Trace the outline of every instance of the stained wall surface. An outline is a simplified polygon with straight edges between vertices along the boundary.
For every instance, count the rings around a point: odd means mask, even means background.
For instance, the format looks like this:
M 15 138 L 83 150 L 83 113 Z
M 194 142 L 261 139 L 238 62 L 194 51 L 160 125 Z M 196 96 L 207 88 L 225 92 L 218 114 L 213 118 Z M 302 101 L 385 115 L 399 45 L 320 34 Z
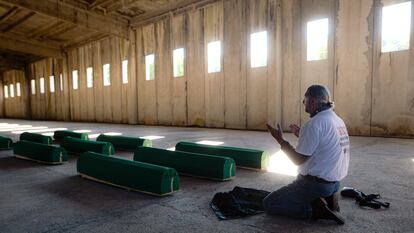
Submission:
M 2 82 L 1 95 L 0 101 L 2 102 L 2 109 L 0 113 L 2 117 L 15 118 L 28 118 L 29 116 L 28 101 L 29 103 L 27 83 L 25 76 L 25 72 L 20 70 L 11 70 L 9 71 L 3 72 Z M 7 98 L 5 93 L 7 88 Z
M 218 127 L 244 129 L 265 129 L 265 123 L 280 123 L 286 131 L 291 123 L 302 124 L 309 119 L 302 106 L 303 95 L 309 85 L 316 83 L 328 86 L 336 104 L 336 111 L 345 121 L 352 135 L 399 136 L 414 137 L 414 64 L 413 39 L 409 50 L 381 53 L 381 16 L 382 6 L 403 1 L 347 0 L 318 0 L 310 1 L 288 0 L 265 0 L 251 1 L 227 0 L 166 15 L 130 31 L 130 40 L 111 37 L 68 51 L 64 60 L 47 59 L 30 65 L 30 77 L 36 80 L 36 95 L 29 94 L 31 115 L 34 119 L 46 119 L 137 124 Z M 307 22 L 328 17 L 329 26 L 327 59 L 307 62 Z M 251 68 L 250 34 L 267 30 L 267 66 Z M 208 42 L 221 41 L 220 72 L 208 73 Z M 47 87 L 44 94 L 39 93 L 39 78 L 62 73 L 64 90 L 59 90 L 60 80 L 55 77 L 56 93 L 49 93 Z M 173 49 L 184 48 L 185 58 L 184 77 L 173 77 Z M 155 54 L 155 80 L 146 80 L 145 55 Z M 104 64 L 110 64 L 110 86 L 105 86 L 103 80 Z M 122 83 L 122 60 L 128 60 L 128 83 Z M 87 88 L 87 67 L 93 68 L 93 87 Z M 73 89 L 73 70 L 78 70 L 79 89 Z M 6 104 L 4 110 L 5 114 L 10 107 Z

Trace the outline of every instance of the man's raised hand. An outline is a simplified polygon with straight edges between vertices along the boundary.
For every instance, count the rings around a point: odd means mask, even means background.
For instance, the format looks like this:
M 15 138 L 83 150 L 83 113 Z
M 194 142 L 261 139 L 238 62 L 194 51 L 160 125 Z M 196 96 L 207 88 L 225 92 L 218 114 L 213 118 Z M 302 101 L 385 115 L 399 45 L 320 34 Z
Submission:
M 300 127 L 295 124 L 291 124 L 290 126 L 289 124 L 289 127 L 292 133 L 297 137 L 299 137 L 300 129 Z
M 282 131 L 279 124 L 277 124 L 277 129 L 274 128 L 268 124 L 266 124 L 266 125 L 268 129 L 271 134 L 280 145 L 283 141 L 284 141 L 282 133 Z

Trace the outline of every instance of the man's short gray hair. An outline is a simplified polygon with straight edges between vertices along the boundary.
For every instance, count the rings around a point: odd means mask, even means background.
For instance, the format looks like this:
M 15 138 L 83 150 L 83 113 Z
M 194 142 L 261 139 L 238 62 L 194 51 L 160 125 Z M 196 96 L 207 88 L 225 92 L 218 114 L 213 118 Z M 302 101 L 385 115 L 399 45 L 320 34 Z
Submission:
M 334 107 L 334 103 L 335 102 L 331 101 L 331 95 L 328 88 L 326 86 L 322 85 L 311 85 L 307 90 L 305 94 L 306 97 L 313 97 L 317 100 L 318 110 L 321 111 L 329 108 L 333 108 Z

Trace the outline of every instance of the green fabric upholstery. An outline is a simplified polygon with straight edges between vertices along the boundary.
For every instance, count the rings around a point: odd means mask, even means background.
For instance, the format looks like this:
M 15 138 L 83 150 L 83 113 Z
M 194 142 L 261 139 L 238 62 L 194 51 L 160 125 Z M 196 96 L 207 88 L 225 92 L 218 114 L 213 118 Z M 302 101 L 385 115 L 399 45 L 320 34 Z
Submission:
M 193 176 L 223 181 L 228 180 L 234 177 L 236 172 L 234 160 L 230 158 L 184 152 L 174 151 L 148 147 L 139 147 L 134 154 L 134 160 L 137 161 L 154 164 L 162 166 L 171 167 L 175 169 L 180 173 Z
M 77 161 L 77 171 L 84 177 L 108 184 L 155 195 L 166 195 L 179 190 L 179 185 L 180 183 L 178 174 L 176 170 L 172 168 L 164 167 L 151 164 L 143 163 L 105 155 L 92 152 L 84 152 Z
M 244 148 L 231 147 L 223 146 L 218 146 L 204 145 L 191 142 L 180 142 L 176 144 L 175 151 L 182 151 L 196 153 L 214 155 L 218 156 L 229 157 L 235 160 L 237 166 L 246 168 L 257 169 L 267 169 L 269 162 L 269 154 L 263 151 L 259 150 L 250 149 Z
M 55 146 L 32 142 L 22 140 L 24 141 L 19 141 L 15 144 L 14 149 L 14 153 L 16 157 L 32 160 L 44 163 L 53 164 L 61 164 L 69 159 L 66 151 L 62 148 Z
M 52 143 L 52 137 L 43 135 L 41 134 L 27 132 L 23 132 L 25 133 L 20 134 L 20 140 L 24 140 L 48 145 Z
M 0 149 L 10 149 L 12 147 L 13 143 L 12 139 L 8 138 L 9 137 L 0 136 Z
M 56 141 L 61 141 L 65 137 L 79 138 L 79 139 L 88 140 L 88 134 L 84 133 L 77 133 L 72 131 L 66 130 L 58 130 L 54 132 L 54 136 L 53 136 Z
M 68 152 L 75 153 L 81 153 L 89 151 L 103 154 L 112 155 L 116 153 L 112 144 L 108 142 L 101 142 L 85 140 L 80 139 L 78 138 L 66 137 L 60 142 L 60 146 L 67 150 Z
M 120 149 L 123 150 L 130 151 L 134 151 L 140 146 L 145 146 L 150 147 L 152 146 L 152 142 L 151 140 L 132 137 L 120 136 L 112 136 L 108 135 L 100 134 L 96 140 L 99 141 L 109 142 L 113 144 L 116 150 Z

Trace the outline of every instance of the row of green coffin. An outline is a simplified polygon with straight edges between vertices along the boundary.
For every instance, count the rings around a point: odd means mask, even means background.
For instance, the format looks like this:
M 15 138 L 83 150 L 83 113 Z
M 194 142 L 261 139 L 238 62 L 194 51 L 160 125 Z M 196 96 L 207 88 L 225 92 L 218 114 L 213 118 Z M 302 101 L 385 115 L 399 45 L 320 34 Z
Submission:
M 0 149 L 9 149 L 11 148 L 13 143 L 12 139 L 8 138 L 9 137 L 0 136 Z
M 266 151 L 252 149 L 232 147 L 224 146 L 216 146 L 206 145 L 190 142 L 180 142 L 176 144 L 175 151 L 181 151 L 202 154 L 213 155 L 218 156 L 229 157 L 233 159 L 238 167 L 246 168 L 251 169 L 263 170 L 267 169 L 269 162 L 269 155 Z
M 74 153 L 80 154 L 89 151 L 98 153 L 102 154 L 111 155 L 115 154 L 115 150 L 113 145 L 109 142 L 95 141 L 90 141 L 77 138 L 67 137 L 66 137 L 61 140 L 60 145 L 63 148 L 69 152 Z
M 186 175 L 223 181 L 228 180 L 235 177 L 236 172 L 234 160 L 230 158 L 184 152 L 167 150 L 148 147 L 139 147 L 134 153 L 134 161 L 92 152 L 86 152 L 81 155 L 77 162 L 77 171 L 82 176 L 96 181 L 146 193 L 157 195 L 164 195 L 169 194 L 179 189 L 179 178 L 177 172 Z
M 68 160 L 68 156 L 66 150 L 60 147 L 28 141 L 18 141 L 14 146 L 13 151 L 16 157 L 32 160 L 44 163 L 53 164 L 60 164 Z
M 232 158 L 201 154 L 178 151 L 171 151 L 162 149 L 147 147 L 139 147 L 134 153 L 134 160 L 141 162 L 159 165 L 160 166 L 171 167 L 175 169 L 180 173 L 186 175 L 217 180 L 223 181 L 232 179 L 236 174 L 236 164 Z
M 117 149 L 128 151 L 135 151 L 139 146 L 152 147 L 152 141 L 147 139 L 143 139 L 134 137 L 118 136 L 114 136 L 102 134 L 100 134 L 96 140 L 97 141 L 108 142 L 114 145 L 115 149 L 119 150 Z
M 25 157 L 42 162 L 49 163 L 58 163 L 58 161 L 54 153 L 57 147 L 50 145 L 51 141 L 50 137 L 39 134 L 29 133 L 23 133 L 20 137 L 22 143 L 17 143 L 16 145 L 15 154 L 21 157 Z M 66 151 L 79 154 L 89 151 L 109 155 L 115 154 L 115 149 L 111 142 L 103 141 L 92 141 L 66 136 L 60 142 L 60 148 L 64 150 L 66 155 Z M 116 145 L 120 144 L 122 148 L 136 148 L 143 145 L 151 145 L 151 143 L 147 140 L 136 138 L 117 137 L 116 140 L 112 140 Z M 110 140 L 113 136 L 107 136 L 99 138 L 102 140 Z
M 60 143 L 60 146 L 66 149 L 67 151 L 80 154 L 89 151 L 104 154 L 111 155 L 115 154 L 115 148 L 123 150 L 132 151 L 136 150 L 139 146 L 152 146 L 152 142 L 150 140 L 130 137 L 118 136 L 113 136 L 105 135 L 101 134 L 97 139 L 97 141 L 90 141 L 77 138 L 67 137 L 63 138 Z
M 172 168 L 128 160 L 122 158 L 109 156 L 92 152 L 84 152 L 79 158 L 77 162 L 77 172 L 83 177 L 96 181 L 132 190 L 160 196 L 167 195 L 179 190 L 179 186 L 180 182 L 178 174 L 176 170 Z
M 148 165 L 143 169 L 136 169 L 132 171 L 126 171 L 127 174 L 144 172 L 152 167 L 147 164 L 155 164 L 162 166 L 171 167 L 183 174 L 219 180 L 228 180 L 235 176 L 235 164 L 234 160 L 228 157 L 222 157 L 191 153 L 179 151 L 171 151 L 160 149 L 144 147 L 139 147 L 135 152 L 133 159 Z M 176 189 L 170 188 L 165 188 L 165 182 L 161 185 L 163 190 L 170 190 L 166 192 L 162 191 L 146 190 L 145 186 L 139 188 L 136 183 L 125 183 L 125 180 L 132 179 L 123 173 L 118 173 L 119 168 L 122 164 L 135 163 L 135 162 L 112 157 L 104 161 L 111 161 L 115 167 L 111 170 L 111 165 L 107 163 L 101 170 L 104 173 L 97 173 L 96 170 L 99 166 L 94 163 L 93 160 L 85 160 L 80 159 L 77 163 L 91 163 L 88 165 L 84 165 L 84 169 L 79 171 L 83 176 L 107 183 L 145 192 L 161 195 L 168 194 Z M 22 141 L 16 144 L 15 151 L 16 155 L 24 154 L 23 157 L 35 160 L 51 163 L 60 163 L 68 159 L 64 150 L 60 148 L 39 144 Z M 91 147 L 102 148 L 111 148 L 103 146 L 102 147 L 95 146 L 101 142 L 94 142 L 66 137 L 61 143 L 76 147 L 81 146 L 81 148 Z M 238 149 L 236 154 L 240 154 L 244 150 L 248 149 L 233 148 L 234 149 Z M 180 142 L 178 148 L 184 144 L 191 145 L 191 143 Z M 232 148 L 225 147 L 222 150 L 226 149 L 228 154 Z M 142 183 L 146 183 L 150 181 L 145 180 L 135 182 Z M 38 156 L 41 154 L 47 154 L 51 156 Z M 78 149 L 76 152 L 80 153 L 84 151 Z M 108 157 L 102 155 L 94 158 Z M 205 146 L 197 144 L 201 149 Z M 129 170 L 131 166 L 123 168 Z M 108 174 L 112 178 L 108 179 Z M 89 154 L 94 152 L 85 152 Z M 118 179 L 123 182 L 117 182 Z M 118 162 L 122 163 L 119 166 Z
M 132 137 L 118 136 L 113 136 L 101 134 L 95 141 L 102 142 L 109 142 L 117 149 L 129 151 L 133 151 L 139 146 L 147 146 L 151 147 L 152 145 L 151 140 Z M 20 140 L 30 141 L 45 144 L 52 144 L 52 137 L 40 134 L 34 133 L 25 132 L 20 135 Z M 78 133 L 67 130 L 57 130 L 54 134 L 54 138 L 58 141 L 62 142 L 65 137 L 69 137 L 73 138 L 88 141 L 88 135 L 83 133 Z M 78 153 L 86 152 L 81 150 L 82 151 L 72 151 Z M 103 152 L 95 151 L 99 153 L 105 153 Z
M 89 140 L 88 135 L 89 134 L 83 133 L 79 133 L 67 130 L 56 130 L 58 131 L 54 131 L 54 135 L 53 138 L 57 141 L 62 141 L 65 137 L 69 137 L 76 138 L 84 140 Z
M 20 141 L 29 141 L 33 142 L 38 143 L 49 145 L 52 144 L 53 140 L 52 137 L 43 135 L 41 134 L 27 132 L 23 132 L 25 133 L 20 134 Z

